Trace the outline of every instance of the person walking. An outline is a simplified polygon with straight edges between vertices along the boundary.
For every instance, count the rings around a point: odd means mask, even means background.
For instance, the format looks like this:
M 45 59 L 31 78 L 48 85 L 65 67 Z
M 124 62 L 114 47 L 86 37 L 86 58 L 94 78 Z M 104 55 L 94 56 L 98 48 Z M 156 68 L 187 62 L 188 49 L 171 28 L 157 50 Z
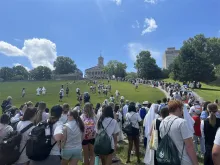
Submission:
M 117 137 L 120 130 L 118 126 L 117 121 L 114 119 L 113 110 L 111 106 L 106 106 L 102 112 L 102 114 L 98 121 L 96 131 L 97 134 L 100 134 L 103 130 L 104 129 L 110 138 L 111 140 L 111 148 L 112 148 L 108 155 L 99 155 L 100 158 L 103 165 L 110 165 L 112 164 L 112 160 L 113 154 L 117 144 Z
M 190 131 L 188 127 L 186 119 L 182 119 L 183 113 L 183 106 L 184 106 L 182 102 L 178 100 L 171 100 L 168 104 L 169 112 L 169 116 L 167 117 L 161 122 L 159 130 L 160 130 L 160 137 L 162 138 L 167 134 L 168 134 L 176 146 L 179 153 L 179 158 L 181 161 L 181 165 L 199 165 L 194 148 L 193 141 L 192 139 L 193 135 L 191 131 Z
M 86 103 L 84 107 L 84 110 L 82 115 L 80 116 L 84 124 L 85 128 L 85 130 L 84 135 L 82 143 L 83 151 L 84 161 L 84 165 L 94 165 L 95 158 L 94 149 L 94 145 L 96 132 L 95 128 L 96 124 L 96 119 L 94 115 L 93 108 L 92 110 L 92 105 L 90 103 Z
M 139 125 L 141 121 L 140 115 L 137 112 L 136 114 L 136 110 L 135 103 L 132 103 L 132 101 L 128 107 L 128 113 L 127 113 L 125 118 L 127 122 L 131 123 L 132 125 L 132 130 L 131 135 L 129 132 L 129 134 L 127 133 L 128 140 L 129 144 L 127 156 L 127 160 L 126 163 L 130 163 L 130 159 L 131 151 L 133 147 L 133 143 L 134 144 L 136 152 L 135 151 L 137 158 L 137 163 L 140 163 L 140 159 L 139 146 L 139 134 L 140 130 L 139 129 Z
M 68 116 L 68 120 L 66 124 L 64 125 L 63 134 L 62 144 L 61 149 L 62 147 L 61 153 L 62 161 L 62 165 L 77 165 L 78 161 L 81 160 L 82 160 L 82 139 L 85 128 L 83 122 L 79 116 L 79 115 L 78 111 L 73 109 L 74 110 L 70 110 L 67 115 Z
M 202 121 L 201 124 L 201 128 L 202 136 L 205 140 L 205 150 L 204 161 L 204 165 L 212 165 L 214 164 L 212 160 L 212 150 L 214 143 L 215 136 L 217 131 L 220 126 L 220 119 L 218 118 L 216 118 L 216 113 L 218 112 L 218 108 L 217 104 L 211 103 L 207 105 L 207 107 L 209 114 L 208 118 Z

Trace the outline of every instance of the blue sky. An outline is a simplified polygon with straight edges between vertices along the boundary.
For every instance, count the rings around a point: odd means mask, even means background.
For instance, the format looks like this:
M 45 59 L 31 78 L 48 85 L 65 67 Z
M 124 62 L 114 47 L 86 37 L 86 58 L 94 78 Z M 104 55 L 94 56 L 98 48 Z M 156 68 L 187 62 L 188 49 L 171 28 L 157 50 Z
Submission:
M 52 64 L 56 57 L 61 55 L 71 57 L 82 71 L 97 64 L 97 59 L 101 51 L 106 63 L 110 60 L 116 60 L 127 63 L 128 67 L 128 71 L 134 71 L 133 66 L 136 54 L 141 50 L 150 50 L 158 65 L 162 67 L 162 55 L 167 47 L 173 47 L 180 48 L 184 40 L 197 34 L 203 33 L 208 37 L 220 37 L 220 0 L 0 0 L 0 67 L 5 66 L 22 65 L 30 69 L 40 65 L 45 65 L 52 68 Z

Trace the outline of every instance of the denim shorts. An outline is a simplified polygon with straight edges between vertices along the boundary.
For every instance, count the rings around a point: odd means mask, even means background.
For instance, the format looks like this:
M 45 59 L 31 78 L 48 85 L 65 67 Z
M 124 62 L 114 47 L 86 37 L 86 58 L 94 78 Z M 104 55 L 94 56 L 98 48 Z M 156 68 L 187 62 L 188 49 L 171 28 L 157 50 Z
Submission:
M 65 160 L 69 160 L 73 159 L 82 160 L 82 149 L 62 149 L 61 153 L 61 157 Z

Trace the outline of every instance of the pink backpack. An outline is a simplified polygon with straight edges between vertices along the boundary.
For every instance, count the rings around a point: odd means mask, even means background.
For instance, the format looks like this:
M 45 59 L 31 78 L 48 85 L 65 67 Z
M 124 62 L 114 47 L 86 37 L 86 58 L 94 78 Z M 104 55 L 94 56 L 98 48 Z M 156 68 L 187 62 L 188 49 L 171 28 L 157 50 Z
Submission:
M 88 118 L 84 116 L 83 120 L 85 128 L 85 131 L 84 140 L 87 140 L 94 139 L 96 134 L 95 127 L 96 123 L 95 123 L 94 119 Z

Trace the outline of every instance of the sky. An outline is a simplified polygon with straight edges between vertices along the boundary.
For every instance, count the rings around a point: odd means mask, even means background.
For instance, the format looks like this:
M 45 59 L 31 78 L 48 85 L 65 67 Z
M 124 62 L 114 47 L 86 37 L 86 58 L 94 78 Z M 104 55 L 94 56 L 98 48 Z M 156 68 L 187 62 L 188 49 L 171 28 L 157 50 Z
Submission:
M 0 0 L 0 67 L 21 65 L 25 67 L 29 70 L 40 65 L 47 66 L 53 69 L 53 62 L 57 56 L 67 56 L 73 59 L 79 69 L 83 70 L 97 65 L 99 55 L 101 54 L 104 58 L 105 65 L 110 60 L 117 60 L 128 65 L 127 71 L 135 71 L 134 64 L 137 54 L 142 50 L 149 50 L 159 66 L 162 67 L 162 57 L 165 51 L 169 47 L 175 47 L 179 50 L 182 45 L 183 41 L 198 34 L 202 33 L 207 37 L 220 37 L 220 0 Z

